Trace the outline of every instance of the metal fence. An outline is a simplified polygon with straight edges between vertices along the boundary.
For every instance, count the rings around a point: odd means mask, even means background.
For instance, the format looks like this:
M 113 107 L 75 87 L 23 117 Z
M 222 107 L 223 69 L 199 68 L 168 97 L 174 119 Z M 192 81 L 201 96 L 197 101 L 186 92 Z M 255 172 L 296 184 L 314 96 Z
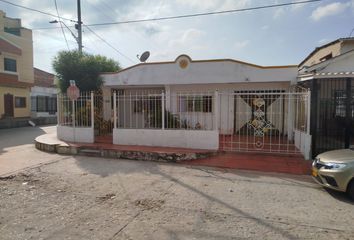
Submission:
M 180 93 L 170 94 L 151 92 L 135 92 L 133 93 L 113 92 L 113 99 L 115 99 L 113 108 L 115 111 L 115 122 L 114 126 L 118 128 L 143 129 L 174 129 L 197 130 L 210 130 L 215 129 L 215 110 L 214 106 L 215 96 L 214 92 L 194 93 Z
M 57 107 L 58 111 L 57 115 L 58 119 L 58 124 L 62 126 L 81 127 L 93 127 L 94 122 L 93 119 L 93 113 L 92 109 L 94 108 L 94 93 L 88 92 L 82 92 L 77 100 L 73 101 L 65 94 L 57 94 Z
M 229 151 L 234 151 L 292 153 L 299 153 L 299 149 L 295 147 L 294 140 L 295 131 L 309 134 L 310 92 L 302 90 L 292 92 L 281 90 L 219 92 L 215 91 L 205 92 L 187 92 L 165 93 L 161 90 L 156 90 L 140 92 L 135 90 L 120 90 L 106 96 L 101 93 L 83 92 L 77 100 L 73 101 L 68 98 L 66 94 L 58 94 L 58 124 L 63 126 L 82 127 L 90 127 L 95 129 L 95 136 L 111 134 L 113 128 L 134 129 L 159 129 L 182 130 L 196 130 L 200 131 L 213 130 L 219 132 L 220 150 Z
M 248 91 L 236 91 L 232 93 L 224 93 L 220 94 L 219 107 L 220 111 L 219 118 L 220 125 L 219 129 L 220 135 L 220 149 L 227 151 L 264 152 L 291 153 L 299 153 L 299 149 L 294 145 L 294 129 L 303 132 L 308 132 L 309 128 L 309 113 L 310 109 L 308 92 L 286 92 L 283 90 L 264 90 L 262 91 L 254 90 Z

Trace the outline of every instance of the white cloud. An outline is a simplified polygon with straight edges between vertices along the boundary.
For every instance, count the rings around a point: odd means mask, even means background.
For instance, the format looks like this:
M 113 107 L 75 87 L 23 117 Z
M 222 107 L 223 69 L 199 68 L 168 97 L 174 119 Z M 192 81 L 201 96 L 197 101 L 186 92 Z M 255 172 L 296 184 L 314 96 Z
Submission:
M 284 8 L 283 7 L 281 8 L 276 9 L 273 15 L 273 18 L 276 19 L 280 18 L 281 16 L 285 15 L 285 11 L 286 12 Z
M 248 47 L 249 41 L 250 40 L 244 40 L 242 41 L 238 41 L 234 43 L 234 48 L 240 50 L 238 49 L 242 49 L 246 47 L 247 45 Z
M 269 25 L 265 25 L 260 28 L 265 31 L 269 29 Z
M 291 9 L 294 11 L 301 10 L 299 9 L 305 8 L 303 7 L 307 4 L 295 4 L 291 6 Z M 302 0 L 293 0 L 292 2 L 295 3 L 304 1 Z
M 330 42 L 330 40 L 326 38 L 322 39 L 321 39 L 317 42 L 321 45 L 323 45 Z
M 177 3 L 186 6 L 196 9 L 201 10 L 225 10 L 241 8 L 248 6 L 252 1 L 253 0 L 236 0 L 238 1 L 232 0 L 202 0 L 204 1 L 198 0 L 176 0 Z
M 171 48 L 186 48 L 191 47 L 206 33 L 197 29 L 191 28 L 192 29 L 187 29 L 187 30 L 183 32 L 182 36 L 176 39 L 173 39 L 169 41 L 168 46 Z
M 168 59 L 173 60 L 179 55 L 183 53 L 186 54 L 192 54 L 198 52 L 205 52 L 208 48 L 206 43 L 204 37 L 206 33 L 205 32 L 195 28 L 190 28 L 183 31 L 176 31 L 172 32 L 170 31 L 166 32 L 162 32 L 157 35 L 153 37 L 154 41 L 161 47 L 152 52 L 151 61 L 165 61 Z
M 335 3 L 331 3 L 324 6 L 320 6 L 313 11 L 311 17 L 314 21 L 318 21 L 323 18 L 330 16 L 338 15 L 338 14 L 343 12 L 344 11 L 352 5 L 350 2 L 343 3 L 339 2 L 333 2 Z

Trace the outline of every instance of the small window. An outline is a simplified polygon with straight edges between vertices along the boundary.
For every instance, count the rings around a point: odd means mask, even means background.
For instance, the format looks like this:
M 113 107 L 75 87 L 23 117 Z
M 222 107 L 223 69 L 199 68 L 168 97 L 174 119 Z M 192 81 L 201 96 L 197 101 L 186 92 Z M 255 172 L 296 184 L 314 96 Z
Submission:
M 212 96 L 182 96 L 180 97 L 179 98 L 179 112 L 212 112 Z
M 4 59 L 4 70 L 6 71 L 17 72 L 17 66 L 16 61 L 15 59 L 5 58 Z
M 15 107 L 18 108 L 25 108 L 26 106 L 26 97 L 15 97 Z
M 21 36 L 21 33 L 20 28 L 12 28 L 4 27 L 4 32 L 18 36 Z
M 146 97 L 143 99 L 138 99 L 133 101 L 133 109 L 134 113 L 153 112 L 159 111 L 161 108 L 161 96 L 148 96 L 150 97 Z

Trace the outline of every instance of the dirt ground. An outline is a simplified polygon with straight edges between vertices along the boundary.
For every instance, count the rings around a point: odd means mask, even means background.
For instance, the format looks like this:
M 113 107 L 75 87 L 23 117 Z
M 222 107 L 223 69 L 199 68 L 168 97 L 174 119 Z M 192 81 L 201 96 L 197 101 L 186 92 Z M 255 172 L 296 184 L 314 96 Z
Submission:
M 161 239 L 321 239 L 354 239 L 354 227 L 353 223 L 354 205 L 345 195 L 326 191 L 315 184 L 307 176 L 273 175 L 242 171 L 227 171 L 157 163 L 83 157 L 67 157 L 63 159 L 0 179 L 0 239 Z

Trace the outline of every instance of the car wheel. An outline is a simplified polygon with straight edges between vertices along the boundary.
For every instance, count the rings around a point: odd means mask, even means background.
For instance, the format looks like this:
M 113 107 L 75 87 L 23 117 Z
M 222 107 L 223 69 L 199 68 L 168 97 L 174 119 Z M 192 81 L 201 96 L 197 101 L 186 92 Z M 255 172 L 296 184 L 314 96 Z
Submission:
M 350 197 L 354 200 L 354 179 L 352 179 L 348 187 L 347 191 Z

